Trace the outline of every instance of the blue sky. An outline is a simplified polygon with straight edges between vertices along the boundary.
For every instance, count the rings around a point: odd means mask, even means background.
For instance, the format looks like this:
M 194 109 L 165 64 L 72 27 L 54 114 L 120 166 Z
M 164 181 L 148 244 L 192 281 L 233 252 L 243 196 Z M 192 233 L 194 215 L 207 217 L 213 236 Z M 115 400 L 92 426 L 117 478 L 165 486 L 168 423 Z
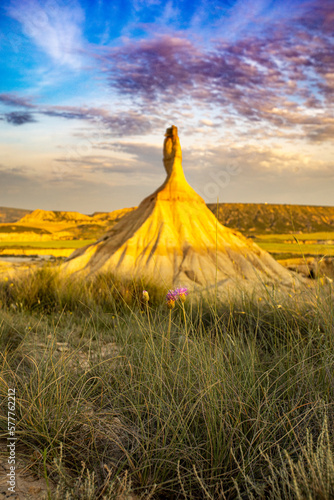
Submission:
M 162 183 L 165 175 L 161 160 L 164 130 L 172 124 L 178 125 L 185 173 L 191 185 L 209 202 L 255 202 L 333 205 L 334 167 L 333 153 L 334 17 L 332 2 L 316 0 L 168 1 L 3 0 L 0 9 L 0 47 L 1 69 L 0 92 L 0 205 L 34 209 L 76 210 L 86 213 L 111 210 L 136 205 Z

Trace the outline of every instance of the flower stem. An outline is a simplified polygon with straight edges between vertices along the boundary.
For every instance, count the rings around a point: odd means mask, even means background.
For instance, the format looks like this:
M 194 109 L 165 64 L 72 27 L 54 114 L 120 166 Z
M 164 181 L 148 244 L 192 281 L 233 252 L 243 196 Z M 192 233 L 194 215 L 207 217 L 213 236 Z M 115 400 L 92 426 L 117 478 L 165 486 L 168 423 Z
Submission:
M 184 320 L 185 336 L 187 340 L 188 338 L 188 336 L 187 321 L 185 309 L 184 303 L 182 303 L 183 316 Z
M 147 301 L 146 304 L 146 309 L 148 321 L 150 334 L 152 333 L 151 326 L 150 317 L 149 306 Z
M 167 341 L 169 345 L 170 342 L 171 326 L 171 317 L 172 311 L 170 308 L 169 313 L 168 329 L 167 334 Z

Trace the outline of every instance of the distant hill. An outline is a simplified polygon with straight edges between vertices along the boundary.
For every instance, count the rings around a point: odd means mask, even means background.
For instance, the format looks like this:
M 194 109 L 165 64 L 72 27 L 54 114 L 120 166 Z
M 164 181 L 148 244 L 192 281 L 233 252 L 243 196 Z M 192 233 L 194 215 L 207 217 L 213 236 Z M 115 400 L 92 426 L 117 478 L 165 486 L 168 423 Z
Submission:
M 29 213 L 20 219 L 20 224 L 47 223 L 68 223 L 76 225 L 79 224 L 90 224 L 114 222 L 118 221 L 123 216 L 128 212 L 134 210 L 134 208 L 129 208 L 121 209 L 110 212 L 96 212 L 91 215 L 87 215 L 74 211 L 49 211 L 37 209 Z
M 334 207 L 318 206 L 238 203 L 219 203 L 218 208 L 218 219 L 223 225 L 237 230 L 248 236 L 260 234 L 304 233 L 319 232 L 334 232 Z M 26 230 L 33 230 L 34 226 L 39 234 L 41 229 L 53 232 L 66 230 L 68 238 L 82 239 L 100 237 L 127 213 L 137 207 L 120 209 L 110 212 L 96 212 L 90 215 L 82 214 L 78 212 L 36 210 L 32 211 L 5 207 L 0 207 L 0 223 L 13 223 L 18 222 L 21 227 L 17 227 L 17 232 L 22 232 L 25 226 L 29 226 Z M 207 204 L 210 210 L 217 216 L 217 204 Z M 15 232 L 15 227 L 10 228 L 3 228 L 3 232 Z
M 0 207 L 0 223 L 12 223 L 16 222 L 23 217 L 31 212 L 31 210 L 13 208 L 5 207 Z
M 334 207 L 322 206 L 289 205 L 271 204 L 230 203 L 218 203 L 218 220 L 225 226 L 236 229 L 245 235 L 250 236 L 258 234 L 272 234 L 295 233 L 302 232 L 306 233 L 327 231 L 329 232 L 334 231 Z M 209 209 L 217 216 L 217 204 L 208 204 Z
M 117 222 L 119 220 L 127 213 L 136 209 L 138 207 L 130 207 L 132 208 L 127 208 L 115 210 L 111 212 L 95 212 L 89 217 L 91 217 L 95 220 L 104 221 L 113 221 Z
M 32 212 L 24 216 L 20 221 L 21 224 L 39 222 L 37 223 L 50 222 L 63 222 L 84 223 L 82 222 L 88 223 L 92 221 L 92 219 L 90 216 L 82 214 L 78 212 L 62 211 L 48 211 L 37 209 Z

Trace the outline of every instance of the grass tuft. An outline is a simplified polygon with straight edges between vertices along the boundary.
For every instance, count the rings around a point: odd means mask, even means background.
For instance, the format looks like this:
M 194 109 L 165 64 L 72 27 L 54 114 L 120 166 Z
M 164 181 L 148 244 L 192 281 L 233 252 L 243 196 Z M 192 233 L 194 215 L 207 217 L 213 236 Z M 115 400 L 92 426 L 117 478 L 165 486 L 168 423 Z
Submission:
M 0 426 L 2 439 L 7 437 L 7 387 L 16 388 L 16 435 L 26 450 L 26 457 L 37 474 L 49 480 L 49 498 L 75 499 L 151 498 L 158 499 L 268 499 L 328 499 L 333 497 L 333 460 L 332 449 L 334 414 L 333 410 L 334 326 L 333 289 L 330 285 L 300 292 L 284 299 L 271 292 L 259 297 L 245 296 L 224 302 L 205 300 L 178 302 L 171 312 L 166 307 L 164 297 L 166 291 L 140 282 L 122 282 L 111 275 L 99 276 L 84 283 L 63 281 L 53 268 L 48 267 L 14 281 L 1 282 L 0 289 L 2 304 L 0 327 Z M 141 296 L 144 288 L 149 290 L 150 302 L 143 304 Z

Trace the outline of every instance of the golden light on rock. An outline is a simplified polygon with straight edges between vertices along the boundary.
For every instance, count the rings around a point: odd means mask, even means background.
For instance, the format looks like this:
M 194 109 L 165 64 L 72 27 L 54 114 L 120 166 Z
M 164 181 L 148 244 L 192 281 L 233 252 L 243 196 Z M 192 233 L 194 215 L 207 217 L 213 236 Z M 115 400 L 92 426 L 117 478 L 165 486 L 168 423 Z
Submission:
M 221 225 L 202 199 L 187 182 L 182 167 L 182 154 L 176 126 L 173 126 L 166 131 L 163 150 L 163 161 L 167 174 L 165 182 L 152 194 L 143 200 L 136 210 L 126 214 L 111 230 L 93 244 L 76 250 L 63 265 L 63 270 L 68 273 L 90 274 L 110 271 L 121 277 L 130 278 L 141 278 L 169 286 L 177 285 L 188 286 L 206 286 L 218 283 L 219 286 L 239 281 L 249 282 L 255 280 L 265 283 L 273 283 L 292 284 L 293 279 L 291 273 L 278 264 L 268 253 L 260 249 L 253 241 L 246 238 L 238 232 Z

